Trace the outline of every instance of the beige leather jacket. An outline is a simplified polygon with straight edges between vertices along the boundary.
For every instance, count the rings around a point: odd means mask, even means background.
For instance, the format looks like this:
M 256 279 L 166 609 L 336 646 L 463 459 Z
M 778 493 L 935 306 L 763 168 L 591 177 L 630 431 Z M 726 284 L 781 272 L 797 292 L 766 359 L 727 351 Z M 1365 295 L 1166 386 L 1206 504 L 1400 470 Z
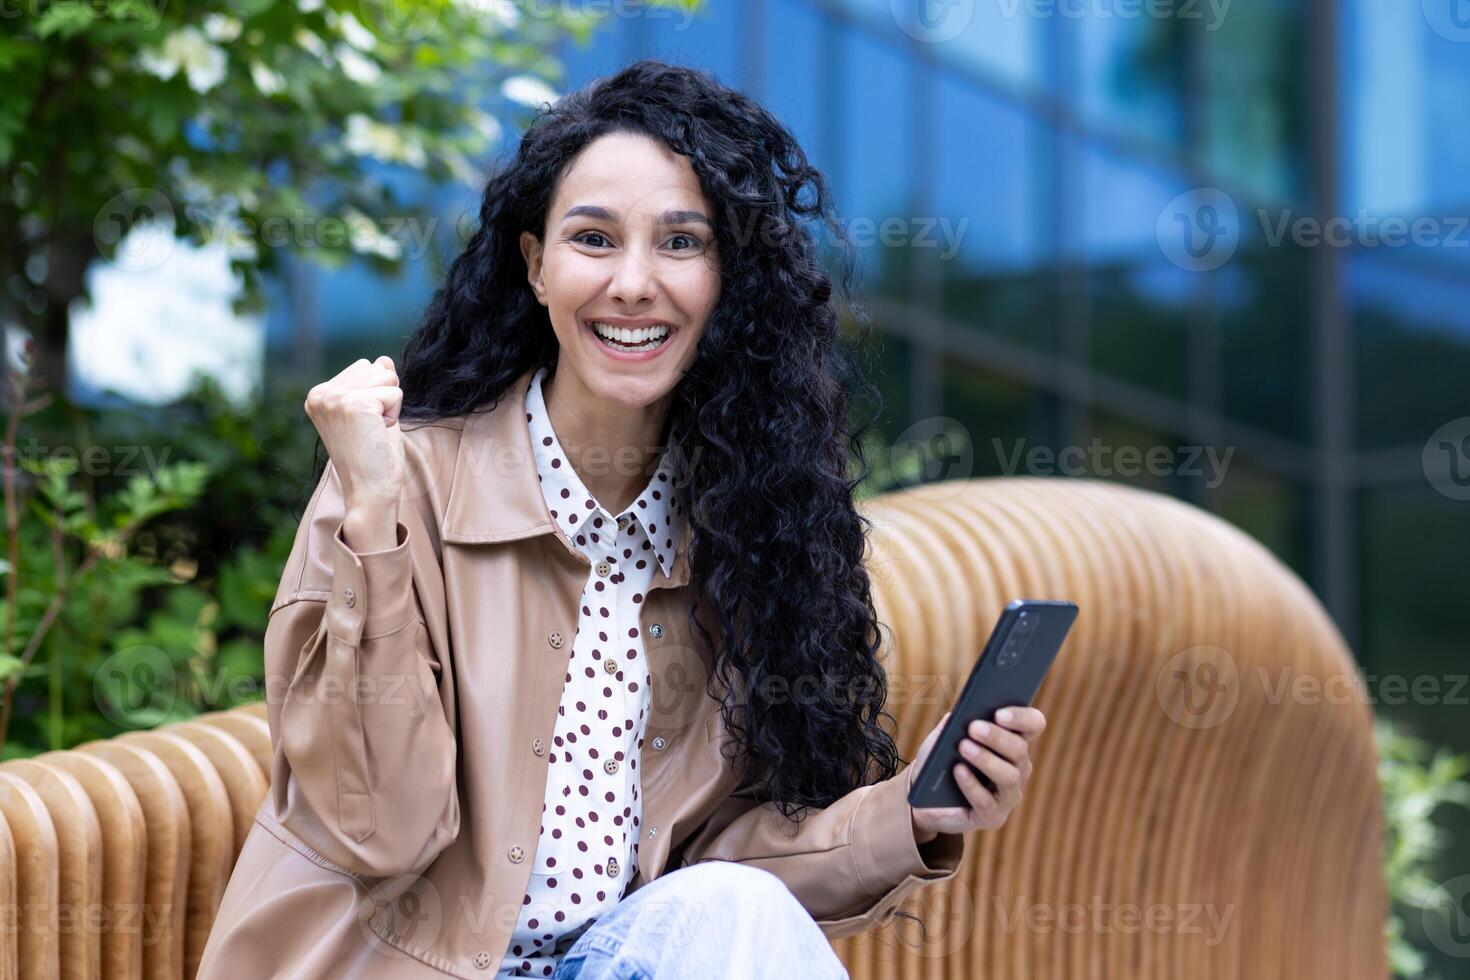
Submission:
M 523 406 L 529 369 L 494 407 L 440 423 L 404 427 L 409 480 L 402 499 L 395 548 L 356 554 L 340 535 L 345 499 L 330 462 L 299 527 L 270 615 L 265 651 L 273 761 L 270 786 L 229 882 L 201 965 L 200 980 L 246 977 L 488 978 L 498 969 L 527 887 L 538 836 L 551 741 L 588 564 L 556 528 L 539 490 Z M 634 888 L 683 865 L 710 858 L 764 867 L 782 879 L 832 939 L 884 924 L 912 891 L 957 872 L 966 837 L 946 833 L 918 847 L 906 798 L 908 771 L 853 791 L 796 825 L 739 785 L 719 748 L 725 732 L 716 702 L 706 694 L 707 665 L 694 644 L 686 618 L 693 599 L 684 533 L 670 577 L 658 570 L 641 613 L 652 699 L 641 762 L 644 816 Z

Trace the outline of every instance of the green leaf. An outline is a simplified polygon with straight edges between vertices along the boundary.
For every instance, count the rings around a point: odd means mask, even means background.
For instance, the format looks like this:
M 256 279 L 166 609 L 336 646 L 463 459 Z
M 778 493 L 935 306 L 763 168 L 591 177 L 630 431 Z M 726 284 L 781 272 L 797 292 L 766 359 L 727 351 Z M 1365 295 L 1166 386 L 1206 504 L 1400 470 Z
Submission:
M 29 46 L 19 40 L 6 37 L 0 37 L 0 71 L 7 70 L 13 67 L 25 54 Z
M 68 39 L 84 32 L 96 22 L 88 4 L 61 3 L 48 8 L 35 27 L 35 33 L 40 38 L 45 39 L 54 35 Z

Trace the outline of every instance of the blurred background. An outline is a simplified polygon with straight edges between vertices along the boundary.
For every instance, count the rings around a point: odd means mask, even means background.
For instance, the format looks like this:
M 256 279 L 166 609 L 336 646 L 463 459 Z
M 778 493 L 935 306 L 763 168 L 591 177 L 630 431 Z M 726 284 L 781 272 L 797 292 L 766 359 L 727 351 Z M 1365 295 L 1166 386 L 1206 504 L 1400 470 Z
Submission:
M 1358 656 L 1364 690 L 1379 718 L 1390 826 L 1396 973 L 1467 977 L 1470 945 L 1426 940 L 1427 892 L 1470 866 L 1467 559 L 1470 528 L 1470 6 L 1462 0 L 830 0 L 343 2 L 51 3 L 27 0 L 0 16 L 0 315 L 13 382 L 7 398 L 6 693 L 0 732 L 7 759 L 258 697 L 259 636 L 309 485 L 314 435 L 300 408 L 306 389 L 358 357 L 395 356 L 474 220 L 483 177 L 541 103 L 642 56 L 705 67 L 776 112 L 830 179 L 841 222 L 860 249 L 860 293 L 875 332 L 869 367 L 882 392 L 870 492 L 918 480 L 1023 474 L 1120 480 L 1172 494 L 1220 515 L 1260 541 L 1311 585 Z

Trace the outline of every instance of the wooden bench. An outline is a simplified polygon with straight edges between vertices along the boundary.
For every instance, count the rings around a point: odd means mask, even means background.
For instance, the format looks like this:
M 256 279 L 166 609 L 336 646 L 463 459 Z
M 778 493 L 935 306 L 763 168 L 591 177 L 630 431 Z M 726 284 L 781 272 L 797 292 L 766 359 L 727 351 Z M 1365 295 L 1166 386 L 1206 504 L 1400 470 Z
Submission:
M 1073 598 L 1082 614 L 1037 702 L 1049 720 L 1023 802 L 1003 830 L 977 834 L 959 876 L 918 893 L 889 927 L 832 943 L 856 980 L 967 978 L 1375 978 L 1386 976 L 1382 827 L 1369 706 L 1331 694 L 1355 688 L 1358 670 L 1339 634 L 1307 587 L 1257 542 L 1217 517 L 1167 496 L 1100 481 L 1022 477 L 945 482 L 886 494 L 862 505 L 873 525 L 869 563 L 885 637 L 891 711 L 904 760 L 947 709 L 1002 606 L 1015 597 Z M 0 980 L 93 977 L 164 980 L 193 976 L 230 871 L 268 784 L 272 748 L 263 703 L 0 765 L 0 902 L 13 911 L 0 934 Z M 92 924 L 62 922 L 61 909 L 92 911 Z

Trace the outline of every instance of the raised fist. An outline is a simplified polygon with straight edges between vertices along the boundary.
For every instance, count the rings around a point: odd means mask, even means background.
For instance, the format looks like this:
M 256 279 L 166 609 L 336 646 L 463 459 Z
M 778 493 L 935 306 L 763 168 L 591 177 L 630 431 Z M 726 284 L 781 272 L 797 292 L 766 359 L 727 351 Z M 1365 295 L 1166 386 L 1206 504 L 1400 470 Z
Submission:
M 385 355 L 371 362 L 361 357 L 332 378 L 313 387 L 305 400 L 305 411 L 316 428 L 337 471 L 349 511 L 364 510 L 395 516 L 405 477 L 403 437 L 398 421 L 403 395 L 393 360 Z

